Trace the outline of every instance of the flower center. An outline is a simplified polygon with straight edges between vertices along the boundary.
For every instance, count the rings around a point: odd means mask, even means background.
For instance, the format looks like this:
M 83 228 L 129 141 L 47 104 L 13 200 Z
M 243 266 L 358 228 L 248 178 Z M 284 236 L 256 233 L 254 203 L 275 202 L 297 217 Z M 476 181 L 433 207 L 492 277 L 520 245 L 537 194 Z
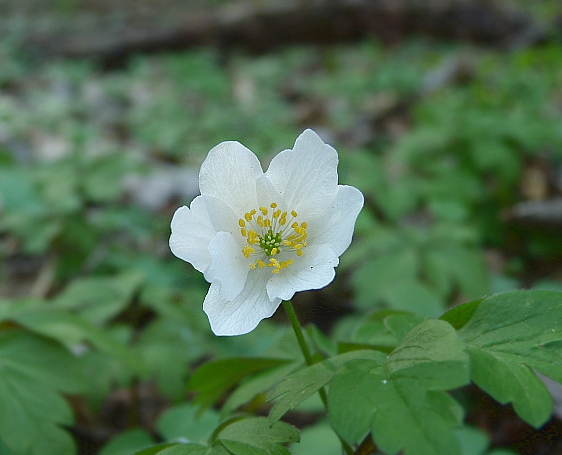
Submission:
M 246 240 L 247 244 L 242 250 L 245 257 L 250 258 L 253 254 L 264 254 L 249 265 L 252 269 L 269 267 L 273 268 L 272 272 L 277 273 L 294 263 L 294 258 L 281 261 L 275 257 L 282 252 L 294 253 L 298 257 L 303 256 L 303 249 L 306 248 L 307 230 L 308 226 L 306 222 L 299 223 L 296 219 L 298 215 L 296 211 L 286 212 L 278 208 L 278 204 L 274 202 L 268 207 L 260 207 L 245 213 L 244 218 L 239 219 L 240 233 Z

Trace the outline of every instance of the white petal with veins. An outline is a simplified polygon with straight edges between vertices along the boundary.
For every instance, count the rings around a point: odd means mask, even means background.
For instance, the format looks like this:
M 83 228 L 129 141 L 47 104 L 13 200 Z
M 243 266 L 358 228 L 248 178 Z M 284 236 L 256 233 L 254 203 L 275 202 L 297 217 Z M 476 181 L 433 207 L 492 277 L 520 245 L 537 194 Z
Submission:
M 306 213 L 311 216 L 323 212 L 326 206 L 333 198 L 337 190 L 338 182 L 337 169 L 338 159 L 337 152 L 330 146 L 324 143 L 314 131 L 306 130 L 298 137 L 293 149 L 283 151 L 273 158 L 265 175 L 269 178 L 275 188 L 284 198 L 288 206 L 300 213 Z
M 256 192 L 255 185 L 256 179 L 263 173 L 260 162 L 254 154 L 240 143 L 233 141 L 228 141 L 215 146 L 209 153 L 200 170 L 199 183 L 201 194 L 215 197 L 226 203 L 237 214 L 243 213 L 248 203 L 256 205 L 255 196 Z
M 270 300 L 267 295 L 265 285 L 268 278 L 263 271 L 254 271 L 249 276 L 244 290 L 233 300 L 229 301 L 221 297 L 220 284 L 212 283 L 202 307 L 208 316 L 213 332 L 217 335 L 240 335 L 252 331 L 262 319 L 271 317 L 281 303 L 281 299 Z
M 240 245 L 236 242 L 231 233 L 225 232 L 220 232 L 209 242 L 209 250 L 212 258 L 211 263 L 205 272 L 205 279 L 210 282 L 218 281 L 221 285 L 221 296 L 227 300 L 232 300 L 238 296 L 243 289 L 246 282 L 246 278 L 250 269 L 248 266 L 248 261 L 240 251 Z
M 185 206 L 178 208 L 173 217 L 171 224 L 172 233 L 169 242 L 170 248 L 174 255 L 183 260 L 189 262 L 199 271 L 204 271 L 209 265 L 211 261 L 211 256 L 208 247 L 210 241 L 216 234 L 209 218 L 205 202 L 201 196 L 197 196 L 192 202 L 190 208 Z

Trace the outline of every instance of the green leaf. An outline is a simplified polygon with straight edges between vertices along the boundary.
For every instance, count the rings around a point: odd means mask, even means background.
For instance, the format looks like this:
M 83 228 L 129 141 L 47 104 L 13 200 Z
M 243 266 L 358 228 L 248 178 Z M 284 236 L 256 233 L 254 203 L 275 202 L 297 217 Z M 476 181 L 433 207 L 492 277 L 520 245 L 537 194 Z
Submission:
M 110 354 L 116 357 L 127 366 L 135 371 L 140 371 L 142 367 L 139 360 L 129 348 L 106 331 L 78 315 L 53 307 L 50 303 L 39 300 L 24 300 L 17 302 L 3 302 L 0 306 L 0 321 L 10 320 L 38 334 L 51 338 L 68 346 L 73 347 L 86 341 L 99 350 Z
M 490 285 L 488 272 L 481 252 L 472 248 L 464 247 L 460 245 L 451 243 L 442 245 L 434 246 L 426 252 L 423 258 L 424 266 L 429 278 L 440 290 L 443 295 L 447 295 L 450 291 L 451 285 L 446 283 L 455 282 L 463 293 L 470 297 L 476 297 L 481 296 L 489 292 Z
M 487 434 L 483 430 L 467 426 L 464 426 L 454 431 L 461 445 L 462 455 L 484 455 L 487 451 L 490 442 Z
M 409 313 L 403 313 L 395 312 L 397 313 L 391 314 L 384 318 L 384 323 L 387 328 L 395 335 L 398 340 L 403 340 L 406 335 L 415 327 L 424 321 L 424 318 L 415 314 Z
M 145 328 L 135 346 L 136 350 L 149 370 L 148 380 L 155 378 L 160 389 L 167 397 L 177 401 L 184 397 L 190 364 L 195 359 L 203 355 L 203 343 L 197 339 L 193 331 L 183 321 L 167 317 L 156 319 Z
M 165 450 L 169 448 L 173 448 L 178 446 L 180 444 L 174 443 L 166 443 L 162 444 L 159 444 L 135 453 L 134 455 L 151 455 L 160 454 Z
M 164 444 L 161 444 L 135 453 L 135 455 L 231 455 L 221 446 L 217 446 L 209 448 L 198 444 L 191 444 L 193 443 L 185 444 L 168 443 Z
M 470 319 L 470 318 L 482 301 L 482 299 L 459 305 L 451 309 L 441 316 L 440 320 L 444 320 L 452 325 L 455 329 L 460 330 Z
M 230 421 L 222 424 L 219 428 L 210 447 L 191 443 L 187 444 L 165 445 L 156 446 L 137 453 L 136 455 L 256 455 L 291 455 L 284 444 L 291 443 L 299 441 L 299 432 L 295 427 L 279 421 L 270 427 L 266 419 L 262 417 L 253 418 L 234 418 Z
M 509 355 L 504 355 L 500 353 L 491 353 L 486 350 L 468 348 L 471 361 L 472 376 L 475 383 L 502 404 L 512 402 L 515 410 L 520 417 L 537 428 L 543 425 L 551 416 L 553 409 L 552 398 L 547 388 L 530 367 L 515 360 Z
M 160 435 L 166 440 L 175 440 L 182 439 L 198 443 L 206 443 L 208 439 L 220 422 L 220 416 L 213 410 L 207 410 L 200 413 L 196 407 L 188 403 L 185 403 L 171 408 L 161 415 L 157 423 L 157 428 Z
M 288 376 L 271 391 L 268 398 L 271 401 L 277 398 L 281 398 L 273 407 L 269 415 L 269 423 L 271 424 L 277 421 L 288 411 L 293 409 L 316 392 L 330 381 L 337 372 L 340 365 L 355 359 L 381 359 L 386 357 L 385 354 L 376 351 L 368 350 L 357 350 L 336 356 L 320 363 L 307 367 Z
M 407 378 L 422 382 L 428 390 L 447 390 L 462 386 L 468 383 L 468 358 L 465 351 L 465 345 L 450 325 L 438 320 L 427 320 L 414 327 L 387 359 L 386 368 L 392 379 Z
M 535 369 L 559 382 L 562 382 L 562 293 L 553 291 L 513 291 L 495 295 L 480 301 L 468 303 L 444 315 L 444 319 L 454 320 L 456 325 L 461 327 L 458 334 L 467 342 L 471 363 L 471 374 L 475 383 L 501 403 L 512 402 L 516 411 L 522 418 L 535 427 L 539 427 L 547 421 L 552 411 L 552 401 L 545 387 L 531 369 Z
M 351 342 L 375 346 L 379 351 L 389 352 L 398 345 L 398 340 L 385 322 L 387 316 L 398 313 L 396 310 L 382 310 L 373 313 L 362 319 L 356 326 L 352 332 L 351 337 Z M 341 344 L 340 342 L 340 353 L 341 351 Z
M 7 447 L 0 438 L 0 455 L 15 455 L 14 452 L 7 448 Z
M 361 266 L 353 275 L 354 285 L 357 293 L 356 298 L 359 305 L 363 308 L 372 308 L 379 304 L 386 295 L 389 288 L 398 287 L 403 281 L 415 282 L 417 275 L 419 266 L 417 257 L 414 250 L 402 248 L 396 251 L 386 252 L 382 252 L 373 259 Z
M 124 432 L 113 438 L 110 442 L 105 445 L 99 453 L 99 455 L 129 455 L 139 450 L 154 444 L 154 439 L 149 432 L 143 429 L 138 428 Z
M 515 183 L 519 175 L 522 160 L 521 162 L 515 149 L 505 144 L 499 140 L 482 139 L 473 142 L 471 149 L 472 156 L 477 166 L 484 170 L 493 170 L 494 174 L 501 176 L 500 182 L 506 181 L 509 183 Z
M 97 324 L 103 324 L 123 310 L 131 301 L 133 296 L 143 281 L 142 273 L 125 273 L 110 277 L 91 277 L 76 279 L 60 294 L 55 298 L 54 303 L 57 308 L 77 310 L 83 317 Z
M 2 203 L 3 211 L 8 212 L 17 212 L 24 213 L 28 216 L 32 216 L 38 213 L 41 213 L 44 208 L 38 193 L 35 188 L 31 179 L 30 173 L 23 168 L 12 166 L 3 166 L 0 170 L 0 200 Z
M 91 200 L 95 202 L 106 202 L 118 198 L 123 191 L 123 176 L 127 169 L 127 160 L 130 156 L 122 154 L 115 154 L 108 157 L 102 157 L 91 159 L 85 165 L 88 170 L 81 182 L 85 195 Z
M 282 444 L 300 441 L 299 432 L 295 427 L 283 422 L 277 422 L 270 427 L 266 418 L 257 417 L 238 420 L 224 428 L 217 436 L 217 440 L 234 455 L 290 455 L 290 452 Z
M 222 409 L 223 415 L 231 412 L 242 405 L 247 403 L 259 394 L 264 393 L 277 384 L 302 364 L 298 361 L 281 365 L 259 373 L 243 382 L 229 397 Z
M 383 293 L 385 299 L 391 308 L 398 310 L 411 312 L 418 315 L 426 317 L 437 317 L 444 311 L 444 302 L 432 290 L 422 283 L 416 280 L 404 280 L 399 283 L 395 283 L 391 286 L 387 286 Z
M 123 387 L 130 387 L 135 378 L 139 377 L 144 371 L 143 365 L 140 365 L 141 373 L 136 366 L 137 360 L 135 355 L 130 356 L 130 359 L 126 359 L 112 352 L 103 352 L 99 350 L 88 350 L 81 354 L 80 358 L 84 372 L 87 376 L 86 380 L 88 389 L 84 394 L 92 406 L 97 407 L 101 406 L 109 394 L 114 390 L 116 385 Z M 132 327 L 124 325 L 115 325 L 105 330 L 106 334 L 115 339 L 122 344 L 127 343 L 131 338 L 131 333 Z
M 458 441 L 453 432 L 462 417 L 462 408 L 444 391 L 462 386 L 469 382 L 468 359 L 464 344 L 450 325 L 439 320 L 427 320 L 414 328 L 387 358 L 354 360 L 346 363 L 332 380 L 329 393 L 330 419 L 336 431 L 349 442 L 359 442 L 370 430 L 377 445 L 385 452 L 394 453 L 404 449 L 406 454 L 449 455 L 460 453 Z
M 196 402 L 204 406 L 208 406 L 216 402 L 225 393 L 246 377 L 258 372 L 290 362 L 286 359 L 266 358 L 259 358 L 228 358 L 206 363 L 196 371 L 189 382 L 188 386 L 190 390 L 199 392 Z
M 70 455 L 75 453 L 75 446 L 71 437 L 59 425 L 71 425 L 73 421 L 72 409 L 58 392 L 76 393 L 82 390 L 82 376 L 76 359 L 58 344 L 24 332 L 0 333 L 0 438 L 13 452 L 37 455 Z
M 291 447 L 291 453 L 294 455 L 341 455 L 341 443 L 331 427 L 326 421 L 322 421 L 321 423 L 306 427 L 301 433 L 301 440 L 299 444 L 293 444 Z

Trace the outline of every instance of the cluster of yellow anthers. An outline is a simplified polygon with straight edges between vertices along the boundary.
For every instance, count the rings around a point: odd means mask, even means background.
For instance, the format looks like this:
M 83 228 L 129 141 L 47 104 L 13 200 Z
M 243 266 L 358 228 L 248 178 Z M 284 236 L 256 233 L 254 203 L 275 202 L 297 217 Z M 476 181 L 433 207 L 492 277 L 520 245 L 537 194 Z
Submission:
M 289 213 L 278 208 L 278 203 L 272 202 L 269 207 L 259 207 L 259 211 L 254 209 L 244 214 L 244 218 L 239 218 L 239 223 L 241 234 L 246 240 L 247 244 L 242 251 L 245 257 L 250 258 L 255 252 L 258 245 L 269 260 L 267 264 L 263 259 L 258 259 L 249 265 L 252 269 L 269 267 L 273 268 L 273 273 L 277 273 L 294 263 L 294 259 L 280 261 L 274 257 L 282 251 L 295 251 L 297 256 L 303 256 L 303 248 L 307 247 L 306 240 L 308 235 L 306 222 L 300 223 L 294 220 L 299 215 L 294 210 Z

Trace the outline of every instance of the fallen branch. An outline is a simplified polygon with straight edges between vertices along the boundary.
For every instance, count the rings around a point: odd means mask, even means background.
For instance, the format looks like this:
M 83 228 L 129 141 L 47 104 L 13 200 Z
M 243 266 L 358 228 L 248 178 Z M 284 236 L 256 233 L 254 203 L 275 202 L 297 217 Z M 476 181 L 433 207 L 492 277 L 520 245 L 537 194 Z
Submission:
M 290 44 L 308 44 L 353 41 L 372 35 L 388 43 L 396 42 L 411 34 L 423 34 L 443 39 L 457 39 L 493 45 L 502 45 L 533 36 L 533 42 L 548 36 L 546 32 L 535 24 L 530 15 L 508 8 L 504 2 L 497 0 L 466 1 L 460 0 L 324 0 L 288 1 L 262 6 L 245 3 L 237 3 L 213 10 L 188 14 L 174 26 L 156 29 L 152 26 L 131 26 L 116 32 L 90 32 L 69 36 L 35 36 L 29 43 L 46 54 L 70 57 L 96 57 L 108 64 L 117 64 L 132 53 L 175 50 L 193 46 L 210 45 L 225 49 L 240 47 L 253 52 L 266 52 Z

